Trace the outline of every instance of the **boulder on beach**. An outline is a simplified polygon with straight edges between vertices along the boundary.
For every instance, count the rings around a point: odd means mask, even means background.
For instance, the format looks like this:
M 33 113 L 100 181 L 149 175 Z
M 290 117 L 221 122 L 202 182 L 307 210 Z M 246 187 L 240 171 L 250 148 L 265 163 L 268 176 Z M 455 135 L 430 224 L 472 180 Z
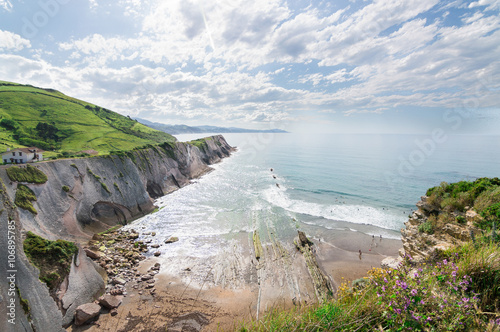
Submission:
M 113 279 L 113 284 L 124 285 L 126 284 L 126 280 L 122 279 L 124 278 L 117 277 Z
M 88 257 L 92 259 L 97 259 L 101 258 L 103 254 L 101 252 L 97 252 L 92 250 L 88 248 L 84 248 L 84 250 L 87 256 Z
M 87 303 L 77 307 L 75 313 L 75 325 L 82 325 L 89 321 L 91 319 L 97 317 L 100 313 L 101 307 L 99 304 L 93 303 Z
M 120 305 L 122 301 L 121 299 L 117 297 L 112 295 L 107 294 L 103 296 L 102 296 L 98 299 L 99 303 L 99 304 L 108 309 L 112 309 L 116 308 Z
M 179 241 L 179 238 L 174 236 L 170 237 L 169 239 L 165 240 L 166 245 L 167 244 L 172 243 Z
M 129 239 L 134 240 L 138 238 L 139 238 L 140 235 L 137 233 L 130 233 L 128 236 Z

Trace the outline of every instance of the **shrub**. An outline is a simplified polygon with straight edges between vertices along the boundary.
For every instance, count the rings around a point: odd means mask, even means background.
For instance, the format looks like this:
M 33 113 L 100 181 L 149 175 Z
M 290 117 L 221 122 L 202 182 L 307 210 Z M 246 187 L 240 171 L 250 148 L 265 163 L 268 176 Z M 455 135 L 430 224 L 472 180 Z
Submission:
M 40 269 L 40 280 L 46 283 L 50 290 L 54 292 L 59 285 L 69 273 L 73 255 L 77 253 L 78 249 L 74 243 L 62 240 L 52 241 L 47 240 L 31 232 L 28 232 L 23 243 L 23 248 L 26 255 L 32 264 Z
M 478 221 L 478 226 L 483 229 L 486 229 L 492 227 L 493 223 L 496 221 L 497 225 L 500 220 L 500 203 L 497 203 L 490 206 L 481 212 L 481 216 L 485 219 L 482 221 Z
M 468 243 L 446 253 L 448 257 L 457 258 L 458 274 L 461 277 L 465 275 L 470 276 L 472 281 L 471 288 L 479 296 L 480 300 L 478 304 L 482 311 L 496 311 L 500 310 L 500 250 L 497 243 L 491 241 L 490 237 L 482 237 L 477 240 L 478 244 Z
M 22 136 L 18 138 L 18 142 L 23 145 L 28 146 L 35 146 L 42 149 L 47 150 L 52 150 L 60 147 L 58 146 L 60 145 L 53 143 L 55 144 L 48 143 L 41 140 L 31 138 L 23 136 Z
M 65 186 L 62 187 L 62 190 L 66 192 L 69 192 L 70 190 L 70 188 L 69 187 L 65 185 Z
M 0 126 L 1 126 L 9 130 L 16 130 L 18 127 L 19 129 L 19 125 L 16 121 L 9 119 L 3 119 L 1 120 L 0 121 Z
M 29 211 L 33 213 L 33 214 L 37 214 L 37 211 L 31 203 L 37 200 L 36 196 L 32 190 L 28 187 L 24 185 L 20 184 L 18 184 L 15 196 L 15 202 L 14 200 L 15 205 L 21 208 Z
M 200 151 L 204 151 L 207 146 L 207 143 L 205 138 L 203 138 L 201 139 L 194 140 L 187 142 L 187 143 L 193 146 L 196 146 Z
M 6 169 L 7 173 L 11 181 L 32 183 L 41 184 L 46 183 L 48 179 L 46 175 L 41 171 L 35 167 L 28 164 L 25 168 L 12 166 Z
M 490 206 L 497 203 L 500 203 L 500 186 L 496 187 L 494 187 L 487 190 L 483 192 L 479 195 L 474 203 L 474 208 L 478 211 L 482 211 L 489 207 Z
M 461 224 L 465 224 L 466 222 L 466 218 L 463 216 L 457 216 L 456 219 L 457 222 Z
M 402 264 L 398 270 L 388 270 L 385 276 L 372 279 L 378 299 L 386 320 L 385 325 L 396 330 L 466 330 L 468 326 L 474 325 L 475 313 L 474 305 L 480 300 L 475 294 L 469 292 L 472 279 L 469 275 L 459 276 L 459 268 L 454 261 L 446 259 L 437 263 L 435 267 L 425 272 L 421 267 L 410 275 L 411 265 L 411 258 L 408 256 L 408 263 Z
M 427 221 L 418 226 L 418 231 L 421 233 L 425 232 L 425 233 L 429 234 L 433 234 L 434 232 L 434 227 L 432 223 L 433 222 Z
M 493 222 L 500 221 L 500 178 L 480 178 L 474 181 L 462 181 L 451 184 L 444 182 L 439 186 L 431 188 L 427 191 L 428 198 L 427 203 L 439 210 L 440 207 L 444 212 L 440 213 L 439 220 L 441 223 L 452 222 L 455 220 L 450 214 L 452 212 L 464 212 L 466 207 L 473 207 L 483 217 L 482 220 L 476 220 L 476 226 L 483 229 L 487 229 L 491 227 Z M 465 223 L 463 219 L 456 219 L 459 223 Z

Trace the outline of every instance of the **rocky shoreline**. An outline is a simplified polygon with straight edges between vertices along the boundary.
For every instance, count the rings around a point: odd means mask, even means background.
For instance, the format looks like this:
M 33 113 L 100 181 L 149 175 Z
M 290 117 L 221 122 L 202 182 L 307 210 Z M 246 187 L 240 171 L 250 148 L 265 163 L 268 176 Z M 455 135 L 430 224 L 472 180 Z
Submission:
M 86 255 L 82 248 L 70 263 L 69 274 L 57 289 L 57 299 L 41 281 L 39 268 L 33 266 L 24 253 L 23 242 L 28 231 L 50 241 L 62 240 L 79 243 L 86 243 L 97 233 L 118 225 L 126 224 L 155 210 L 154 199 L 190 184 L 192 179 L 197 178 L 211 170 L 210 164 L 216 163 L 229 156 L 234 150 L 221 135 L 199 140 L 194 144 L 177 142 L 171 145 L 153 146 L 120 154 L 77 159 L 64 159 L 36 164 L 36 169 L 45 175 L 46 181 L 42 183 L 28 182 L 18 183 L 10 178 L 5 167 L 0 169 L 0 182 L 1 188 L 0 213 L 0 233 L 5 235 L 0 238 L 0 264 L 7 267 L 8 231 L 15 237 L 16 266 L 16 283 L 21 295 L 15 298 L 17 308 L 21 308 L 21 300 L 29 302 L 26 310 L 16 310 L 17 325 L 12 325 L 0 320 L 0 330 L 19 331 L 64 331 L 73 321 L 78 308 L 95 300 L 105 289 L 116 294 L 127 291 L 111 282 L 121 275 L 120 269 L 133 269 L 140 260 L 139 252 L 127 249 L 130 256 L 119 258 L 117 262 L 105 252 L 104 269 L 86 256 L 93 253 L 99 255 L 99 248 L 103 246 L 109 251 L 106 243 L 94 248 L 97 242 L 90 244 Z M 36 199 L 32 200 L 32 210 L 17 208 L 14 203 L 20 184 L 28 188 Z M 0 285 L 0 298 L 8 298 L 9 286 L 3 281 Z M 7 280 L 6 269 L 0 272 L 1 280 Z M 107 272 L 114 277 L 105 282 Z M 135 277 L 132 270 L 125 278 Z M 15 232 L 8 228 L 15 224 Z M 0 314 L 4 313 L 4 307 L 0 307 Z M 98 308 L 92 305 L 94 312 Z
M 132 288 L 137 291 L 139 295 L 147 292 L 151 295 L 155 295 L 155 277 L 158 273 L 160 269 L 160 263 L 155 263 L 145 274 L 138 271 L 139 263 L 145 259 L 144 253 L 154 246 L 150 247 L 142 241 L 135 241 L 139 238 L 139 234 L 133 230 L 118 230 L 95 235 L 83 249 L 87 256 L 102 267 L 106 272 L 107 278 L 106 278 L 105 294 L 97 300 L 93 302 L 93 306 L 88 305 L 91 303 L 83 304 L 77 308 L 75 314 L 75 326 L 91 323 L 98 319 L 100 312 L 106 313 L 107 308 L 111 317 L 117 314 L 116 308 L 122 303 L 123 297 L 126 297 L 128 293 L 127 288 Z M 97 304 L 101 305 L 99 307 L 95 306 Z

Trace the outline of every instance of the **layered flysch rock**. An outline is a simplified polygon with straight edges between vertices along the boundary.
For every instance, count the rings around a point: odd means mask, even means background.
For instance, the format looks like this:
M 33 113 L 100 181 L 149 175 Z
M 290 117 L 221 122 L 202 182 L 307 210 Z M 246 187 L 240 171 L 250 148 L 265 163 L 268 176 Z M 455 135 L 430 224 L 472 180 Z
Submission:
M 208 165 L 230 155 L 232 149 L 221 135 L 208 138 L 196 146 L 186 143 L 178 143 L 134 151 L 117 156 L 101 156 L 89 158 L 60 160 L 34 164 L 37 168 L 47 175 L 48 181 L 43 184 L 24 183 L 36 194 L 37 201 L 33 202 L 37 215 L 13 205 L 17 184 L 9 179 L 4 167 L 0 167 L 0 178 L 2 186 L 0 194 L 0 277 L 0 314 L 6 318 L 6 301 L 10 299 L 9 285 L 6 281 L 8 261 L 8 224 L 15 224 L 16 282 L 20 293 L 30 306 L 26 312 L 20 308 L 19 296 L 15 296 L 16 302 L 16 324 L 0 323 L 0 331 L 58 331 L 67 324 L 81 302 L 78 296 L 83 295 L 88 301 L 101 295 L 104 282 L 95 267 L 82 250 L 74 261 L 62 300 L 62 313 L 46 287 L 38 278 L 39 271 L 30 264 L 23 251 L 23 236 L 27 230 L 50 240 L 62 239 L 79 242 L 88 241 L 94 234 L 115 225 L 129 222 L 154 210 L 154 199 L 189 184 L 191 179 L 201 176 L 211 169 Z M 88 275 L 94 286 L 90 295 L 88 288 L 77 285 L 78 280 L 84 280 Z
M 403 247 L 400 251 L 400 256 L 410 255 L 415 262 L 421 262 L 429 260 L 436 256 L 440 252 L 460 244 L 471 240 L 471 233 L 475 234 L 480 231 L 474 227 L 474 222 L 480 217 L 474 210 L 469 209 L 464 213 L 457 213 L 457 215 L 465 218 L 464 224 L 456 223 L 446 223 L 443 225 L 437 224 L 434 228 L 432 232 L 425 232 L 421 226 L 427 223 L 433 223 L 428 219 L 432 216 L 436 217 L 443 212 L 427 202 L 428 196 L 422 196 L 420 201 L 416 205 L 418 209 L 411 214 L 408 221 L 405 224 L 406 228 L 401 230 Z

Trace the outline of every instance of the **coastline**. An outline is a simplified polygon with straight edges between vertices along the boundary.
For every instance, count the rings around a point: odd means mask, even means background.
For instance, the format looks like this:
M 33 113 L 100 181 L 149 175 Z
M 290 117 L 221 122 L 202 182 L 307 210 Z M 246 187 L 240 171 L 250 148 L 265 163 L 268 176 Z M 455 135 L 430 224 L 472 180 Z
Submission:
M 176 276 L 162 258 L 151 256 L 139 263 L 137 274 L 144 274 L 154 265 L 161 262 L 159 273 L 155 275 L 155 291 L 153 295 L 148 292 L 143 292 L 133 287 L 138 284 L 133 281 L 127 282 L 127 293 L 115 317 L 108 314 L 101 315 L 95 325 L 73 326 L 67 331 L 164 331 L 166 326 L 172 326 L 183 317 L 202 319 L 203 331 L 232 331 L 242 322 L 262 317 L 272 309 L 289 309 L 299 305 L 310 305 L 316 303 L 313 287 L 302 255 L 295 249 L 287 249 L 288 254 L 273 255 L 273 245 L 264 245 L 265 258 L 259 261 L 255 259 L 250 242 L 243 244 L 245 255 L 239 258 L 240 265 L 232 265 L 232 268 L 239 268 L 241 273 L 247 273 L 244 283 L 230 282 L 223 283 L 215 281 L 214 274 L 225 274 L 216 267 L 202 280 L 196 277 L 196 266 L 191 270 L 178 266 Z M 342 282 L 352 281 L 365 276 L 367 271 L 374 267 L 379 267 L 382 260 L 388 256 L 396 256 L 401 246 L 401 240 L 383 239 L 372 245 L 373 237 L 357 232 L 350 232 L 349 236 L 342 234 L 337 241 L 324 241 L 313 240 L 318 264 L 332 280 L 335 288 L 339 287 Z M 296 293 L 290 290 L 289 280 L 295 280 Z M 358 247 L 366 248 L 359 260 Z M 191 317 L 196 312 L 196 317 Z
M 121 260 L 131 258 L 116 252 L 113 244 L 109 243 L 110 252 L 105 253 L 113 259 L 102 266 L 108 271 L 111 281 L 106 293 L 122 298 L 122 303 L 113 314 L 104 310 L 94 325 L 70 326 L 68 331 L 164 331 L 166 326 L 172 326 L 182 321 L 185 314 L 190 322 L 205 326 L 204 330 L 232 330 L 239 322 L 262 318 L 265 313 L 273 309 L 285 309 L 313 304 L 318 302 L 314 281 L 303 254 L 296 249 L 291 236 L 297 235 L 297 227 L 301 228 L 314 243 L 313 248 L 318 265 L 327 275 L 336 290 L 343 281 L 350 281 L 365 276 L 369 269 L 380 266 L 380 262 L 387 256 L 395 256 L 402 245 L 400 241 L 388 239 L 370 249 L 371 236 L 345 229 L 333 230 L 297 222 L 278 221 L 270 211 L 252 210 L 251 222 L 241 228 L 241 224 L 225 235 L 206 235 L 202 229 L 197 230 L 203 242 L 218 243 L 217 250 L 208 250 L 205 257 L 190 257 L 187 248 L 181 248 L 194 243 L 184 242 L 183 234 L 172 234 L 181 238 L 178 244 L 164 244 L 166 234 L 150 227 L 163 227 L 160 217 L 144 218 L 144 223 L 130 224 L 137 229 L 135 240 L 142 241 L 148 246 L 147 259 L 127 263 Z M 209 150 L 201 149 L 191 151 L 185 144 L 179 143 L 179 155 L 183 156 L 182 162 L 167 164 L 170 169 L 164 172 L 156 151 L 149 151 L 141 157 L 134 183 L 144 183 L 142 195 L 122 191 L 121 182 L 111 185 L 116 175 L 107 164 L 122 166 L 123 160 L 114 158 L 98 158 L 90 165 L 87 160 L 75 160 L 74 167 L 68 160 L 43 166 L 48 170 L 56 166 L 64 170 L 62 174 L 75 182 L 71 193 L 82 195 L 89 191 L 84 189 L 97 187 L 101 192 L 92 195 L 92 200 L 110 196 L 97 183 L 102 179 L 109 182 L 107 187 L 117 190 L 110 197 L 130 198 L 133 203 L 137 197 L 149 197 L 149 210 L 137 207 L 142 214 L 153 210 L 153 198 L 162 197 L 190 183 L 190 179 L 197 178 L 213 170 L 206 165 L 215 163 L 234 150 L 226 148 L 227 144 L 222 137 L 216 137 L 218 144 L 212 140 L 207 140 Z M 92 218 L 105 218 L 95 226 L 116 224 L 119 214 L 109 215 L 106 207 L 121 208 L 114 203 L 106 204 L 96 203 L 91 213 Z M 51 191 L 71 182 L 49 172 L 51 181 L 59 180 L 56 184 L 49 183 Z M 156 263 L 160 263 L 159 273 L 150 274 L 152 278 L 140 280 Z M 257 231 L 260 235 L 261 247 L 258 254 L 252 237 Z M 201 226 L 188 219 L 182 220 L 189 228 Z M 93 172 L 82 173 L 85 168 L 99 170 L 99 176 L 91 176 Z M 174 258 L 166 253 L 176 247 L 181 249 Z M 180 201 L 169 205 L 178 210 L 184 204 Z M 39 204 L 46 216 L 48 210 L 40 198 Z M 74 304 L 75 308 L 81 304 L 92 302 L 96 297 Z M 129 177 L 134 173 L 124 166 L 122 171 Z M 68 311 L 64 318 L 68 323 L 74 314 Z M 123 277 L 124 282 L 115 283 L 113 277 Z M 68 230 L 75 225 L 71 220 L 66 220 Z M 200 152 L 193 161 L 189 152 Z M 110 291 L 119 289 L 125 283 L 125 288 L 122 293 Z M 357 251 L 362 248 L 364 254 L 360 261 Z M 154 240 L 150 234 L 155 230 L 159 233 Z M 129 244 L 127 251 L 132 251 L 135 246 Z M 92 226 L 86 225 L 85 230 L 90 230 Z M 243 186 L 237 179 L 235 185 Z M 102 245 L 93 243 L 98 248 Z M 106 243 L 114 240 L 106 239 Z

